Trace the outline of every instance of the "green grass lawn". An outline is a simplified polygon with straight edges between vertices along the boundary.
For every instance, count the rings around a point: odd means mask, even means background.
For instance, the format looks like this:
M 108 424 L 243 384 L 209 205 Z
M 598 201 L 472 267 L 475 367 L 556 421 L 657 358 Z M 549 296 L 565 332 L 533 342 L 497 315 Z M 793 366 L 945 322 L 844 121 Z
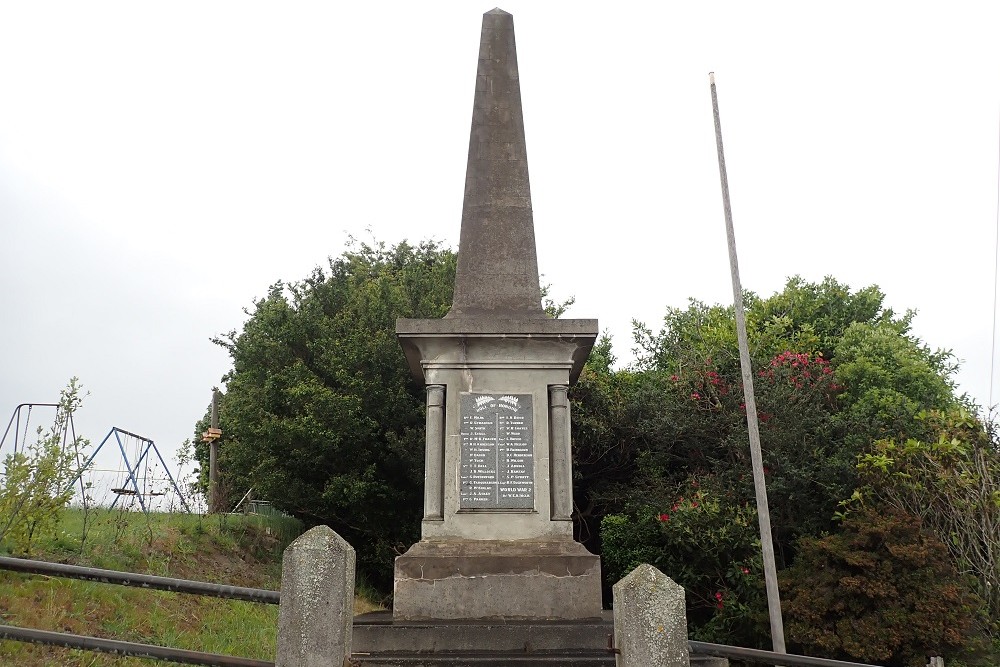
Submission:
M 275 590 L 279 589 L 281 552 L 302 530 L 300 522 L 284 516 L 157 514 L 121 511 L 66 509 L 54 534 L 40 536 L 30 556 L 34 559 Z M 65 632 L 269 660 L 274 659 L 278 606 L 33 575 L 22 575 L 0 570 L 0 623 L 23 627 Z M 153 661 L 0 640 L 0 665 L 38 666 L 51 665 L 88 666 L 153 665 Z M 363 612 L 376 607 L 359 599 L 355 610 Z

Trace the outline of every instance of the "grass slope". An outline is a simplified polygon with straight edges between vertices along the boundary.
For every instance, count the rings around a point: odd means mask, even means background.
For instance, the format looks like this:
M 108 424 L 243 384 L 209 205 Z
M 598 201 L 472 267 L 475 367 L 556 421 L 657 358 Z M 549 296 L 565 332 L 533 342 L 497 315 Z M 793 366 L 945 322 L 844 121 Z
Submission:
M 66 510 L 56 534 L 39 538 L 30 557 L 41 560 L 275 590 L 280 587 L 280 561 L 283 548 L 302 531 L 299 522 L 290 518 L 229 515 L 143 514 L 138 512 Z M 22 575 L 0 570 L 0 624 L 132 641 L 269 660 L 274 658 L 278 606 L 33 575 Z M 166 664 L 160 662 L 0 640 L 0 665 L 38 666 L 57 665 L 97 667 Z M 359 600 L 355 611 L 366 611 L 376 607 Z

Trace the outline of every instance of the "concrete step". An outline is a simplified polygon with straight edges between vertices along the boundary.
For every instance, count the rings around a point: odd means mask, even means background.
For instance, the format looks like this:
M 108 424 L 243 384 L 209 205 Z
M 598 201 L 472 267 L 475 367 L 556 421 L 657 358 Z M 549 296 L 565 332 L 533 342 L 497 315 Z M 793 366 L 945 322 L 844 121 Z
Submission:
M 476 621 L 394 622 L 390 612 L 375 612 L 355 617 L 353 633 L 353 650 L 360 653 L 404 651 L 411 652 L 497 651 L 531 653 L 543 651 L 608 651 L 613 633 L 613 617 L 609 611 L 602 618 L 588 621 Z
M 391 612 L 377 612 L 356 616 L 353 629 L 352 658 L 361 667 L 611 667 L 615 664 L 613 646 L 613 613 L 607 610 L 601 618 L 585 621 L 433 621 L 429 622 L 393 621 Z M 728 663 L 723 659 L 691 655 L 691 667 L 725 667 Z
M 358 667 L 614 667 L 616 661 L 612 653 L 605 652 L 559 652 L 530 654 L 506 652 L 409 653 L 401 652 L 378 654 L 367 654 L 352 653 L 352 659 Z M 725 658 L 697 655 L 690 655 L 690 667 L 728 667 L 729 662 Z
M 392 652 L 367 655 L 354 652 L 351 658 L 361 667 L 612 667 L 616 664 L 612 653 L 606 651 L 600 652 L 579 651 L 533 653 L 496 651 L 480 652 L 443 652 L 431 653 L 409 652 Z

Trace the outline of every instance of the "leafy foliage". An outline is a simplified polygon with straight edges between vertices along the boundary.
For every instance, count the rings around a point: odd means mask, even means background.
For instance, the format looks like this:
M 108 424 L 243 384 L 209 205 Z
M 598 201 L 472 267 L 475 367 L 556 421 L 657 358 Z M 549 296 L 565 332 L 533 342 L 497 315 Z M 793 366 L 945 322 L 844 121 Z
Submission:
M 977 624 L 980 601 L 971 590 L 966 579 L 958 575 L 952 567 L 947 548 L 933 534 L 923 529 L 920 519 L 898 510 L 868 508 L 845 519 L 841 532 L 821 538 L 803 538 L 796 564 L 782 573 L 783 603 L 788 639 L 805 653 L 898 666 L 923 667 L 927 655 L 941 655 L 947 658 L 970 658 L 985 645 Z
M 372 584 L 387 589 L 392 555 L 416 540 L 421 511 L 424 405 L 422 388 L 412 380 L 393 332 L 396 317 L 441 317 L 449 310 L 455 255 L 433 243 L 390 246 L 357 244 L 300 283 L 278 283 L 255 305 L 243 330 L 218 339 L 234 359 L 219 419 L 223 434 L 220 462 L 234 502 L 249 488 L 299 518 L 331 525 L 357 548 L 359 568 Z M 692 635 L 701 639 L 761 646 L 768 645 L 762 569 L 733 308 L 691 301 L 686 308 L 669 308 L 658 333 L 636 323 L 637 363 L 617 370 L 610 338 L 600 339 L 571 393 L 574 452 L 574 517 L 578 537 L 603 556 L 608 585 L 643 561 L 655 564 L 686 587 Z M 875 285 L 855 291 L 831 278 L 811 284 L 796 276 L 779 293 L 766 298 L 745 294 L 752 361 L 763 452 L 776 552 L 791 581 L 823 579 L 801 564 L 828 549 L 843 555 L 871 547 L 869 560 L 843 556 L 844 563 L 899 577 L 897 595 L 910 595 L 933 574 L 944 588 L 928 587 L 958 605 L 943 637 L 974 637 L 975 597 L 969 595 L 951 562 L 895 514 L 867 532 L 836 513 L 870 473 L 857 467 L 859 455 L 889 456 L 878 449 L 884 442 L 938 442 L 940 427 L 919 415 L 945 413 L 964 405 L 954 394 L 954 360 L 949 352 L 932 350 L 910 333 L 911 312 L 899 317 L 884 305 L 884 295 Z M 860 606 L 814 592 L 811 613 L 834 626 L 852 624 Z M 864 619 L 864 632 L 899 633 L 899 611 Z M 968 470 L 952 478 L 930 467 L 927 474 L 950 488 L 969 476 Z M 918 650 L 908 635 L 901 635 L 893 656 Z M 812 643 L 815 651 L 847 653 L 843 645 Z M 556 317 L 570 304 L 545 301 L 549 314 Z M 207 446 L 197 445 L 197 458 L 207 469 Z M 909 563 L 916 573 L 898 572 L 899 563 Z M 939 530 L 930 514 L 925 524 Z
M 220 464 L 232 488 L 253 489 L 256 496 L 270 499 L 277 507 L 309 522 L 329 524 L 357 548 L 359 568 L 373 584 L 387 586 L 394 553 L 418 539 L 422 494 L 424 402 L 422 388 L 411 377 L 394 333 L 396 317 L 439 318 L 450 306 L 455 264 L 454 253 L 428 241 L 414 247 L 404 242 L 392 247 L 354 243 L 346 252 L 299 283 L 273 285 L 266 297 L 257 301 L 241 333 L 232 332 L 216 341 L 230 352 L 233 362 L 220 412 L 220 424 L 226 436 L 220 448 Z M 200 453 L 202 468 L 207 468 L 207 455 Z
M 878 439 L 919 436 L 915 428 L 921 427 L 916 417 L 923 410 L 951 408 L 958 405 L 951 376 L 958 368 L 950 351 L 933 351 L 914 337 L 898 332 L 896 326 L 889 324 L 856 323 L 848 327 L 836 348 L 836 368 L 838 381 L 843 387 L 840 410 L 835 421 L 844 433 L 845 444 L 856 453 Z
M 741 645 L 759 645 L 767 626 L 767 622 L 760 543 L 756 528 L 758 515 L 750 504 L 735 500 L 732 493 L 720 487 L 716 478 L 688 479 L 671 505 L 663 507 L 643 507 L 627 514 L 615 514 L 604 517 L 602 524 L 603 564 L 611 580 L 620 579 L 641 563 L 653 564 L 685 588 L 690 631 L 692 639 Z
M 779 553 L 790 560 L 795 537 L 831 529 L 835 508 L 857 485 L 856 459 L 870 444 L 889 433 L 914 432 L 913 416 L 919 411 L 954 405 L 950 375 L 955 369 L 950 352 L 932 351 L 908 334 L 911 314 L 899 318 L 883 307 L 884 295 L 874 286 L 854 292 L 830 277 L 815 285 L 796 277 L 789 280 L 783 291 L 765 299 L 746 293 L 749 335 L 760 426 Z M 717 475 L 748 500 L 752 498 L 742 376 L 738 360 L 733 308 L 691 301 L 686 309 L 669 308 L 659 334 L 636 324 L 635 337 L 639 356 L 635 369 L 616 371 L 590 363 L 575 391 L 577 465 L 585 471 L 577 502 L 598 515 L 627 505 L 630 497 L 647 496 L 658 488 L 675 486 L 692 473 Z M 588 485 L 586 470 L 607 451 L 615 463 L 601 481 Z M 903 410 L 889 411 L 890 405 L 904 405 Z
M 67 424 L 82 402 L 78 380 L 74 376 L 61 394 L 54 423 L 46 433 L 39 426 L 36 441 L 27 445 L 20 451 L 7 455 L 4 459 L 4 474 L 0 488 L 0 542 L 7 541 L 14 552 L 30 555 L 34 541 L 44 534 L 51 533 L 58 524 L 62 511 L 69 503 L 74 493 L 73 483 L 79 474 L 77 454 L 85 449 L 88 442 L 80 437 L 74 442 L 64 442 Z
M 690 479 L 714 480 L 726 512 L 755 505 L 733 308 L 691 301 L 686 309 L 669 308 L 658 333 L 636 324 L 635 337 L 639 357 L 633 369 L 613 370 L 611 345 L 599 346 L 571 394 L 573 400 L 577 506 L 581 537 L 607 559 L 622 520 L 632 529 L 626 546 L 614 541 L 611 558 L 638 562 L 627 554 L 643 554 L 658 562 L 677 565 L 690 585 L 689 614 L 695 635 L 706 636 L 724 626 L 751 645 L 767 645 L 766 628 L 749 613 L 730 626 L 720 625 L 719 615 L 704 616 L 694 602 L 733 583 L 719 575 L 719 564 L 710 551 L 689 550 L 686 536 L 664 542 L 649 518 L 672 506 Z M 830 277 L 815 285 L 793 277 L 781 292 L 767 298 L 744 294 L 767 487 L 778 566 L 786 567 L 796 560 L 799 538 L 839 531 L 835 517 L 842 501 L 851 496 L 859 484 L 858 457 L 888 433 L 916 437 L 927 429 L 913 418 L 922 410 L 943 409 L 957 404 L 950 378 L 955 366 L 949 352 L 931 350 L 908 332 L 912 313 L 899 317 L 883 306 L 884 296 L 875 285 L 855 292 Z M 731 523 L 743 545 L 759 538 L 756 521 Z M 674 554 L 685 554 L 674 564 Z
M 956 408 L 950 410 L 925 412 L 918 415 L 916 421 L 932 436 L 925 440 L 910 438 L 901 442 L 890 439 L 878 441 L 859 461 L 864 490 L 857 499 L 873 506 L 891 506 L 919 517 L 949 549 L 954 565 L 961 571 L 974 575 L 978 595 L 984 599 L 991 622 L 989 628 L 991 635 L 1000 639 L 1000 450 L 993 425 L 987 428 L 966 409 Z

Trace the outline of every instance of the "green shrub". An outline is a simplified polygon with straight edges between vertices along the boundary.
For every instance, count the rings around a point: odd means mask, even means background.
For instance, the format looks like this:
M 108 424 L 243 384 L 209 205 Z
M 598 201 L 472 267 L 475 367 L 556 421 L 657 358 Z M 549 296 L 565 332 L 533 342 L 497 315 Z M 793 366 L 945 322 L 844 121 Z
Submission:
M 949 660 L 972 659 L 985 644 L 980 626 L 982 602 L 972 590 L 970 581 L 953 570 L 947 547 L 922 526 L 920 519 L 895 509 L 880 507 L 853 512 L 844 520 L 841 532 L 821 538 L 801 538 L 796 564 L 781 573 L 784 618 L 789 642 L 803 653 L 839 659 L 874 662 L 891 666 L 925 666 L 927 656 L 940 655 Z
M 75 377 L 61 394 L 54 424 L 46 434 L 39 426 L 36 441 L 25 446 L 21 451 L 6 455 L 3 460 L 4 474 L 0 482 L 0 542 L 16 553 L 30 555 L 35 541 L 43 534 L 51 533 L 57 526 L 63 509 L 67 506 L 74 493 L 72 483 L 78 477 L 77 454 L 87 443 L 83 438 L 72 442 L 65 441 L 66 426 L 81 402 L 80 388 Z
M 756 513 L 753 507 L 734 500 L 715 485 L 714 478 L 690 479 L 675 500 L 663 507 L 648 507 L 629 514 L 611 515 L 604 518 L 601 527 L 603 564 L 609 581 L 617 581 L 641 563 L 653 564 L 685 589 L 689 629 L 692 639 L 747 646 L 763 646 L 768 643 L 766 599 Z
M 929 435 L 925 439 L 881 440 L 873 443 L 870 451 L 859 458 L 860 488 L 855 498 L 888 505 L 921 517 L 924 523 L 949 549 L 955 568 L 975 576 L 977 593 L 984 601 L 992 621 L 989 630 L 994 640 L 1000 641 L 1000 589 L 996 584 L 1000 579 L 1000 440 L 995 423 L 984 422 L 968 410 L 957 408 L 951 410 L 921 412 L 916 419 L 917 425 Z M 844 503 L 850 508 L 859 501 Z

